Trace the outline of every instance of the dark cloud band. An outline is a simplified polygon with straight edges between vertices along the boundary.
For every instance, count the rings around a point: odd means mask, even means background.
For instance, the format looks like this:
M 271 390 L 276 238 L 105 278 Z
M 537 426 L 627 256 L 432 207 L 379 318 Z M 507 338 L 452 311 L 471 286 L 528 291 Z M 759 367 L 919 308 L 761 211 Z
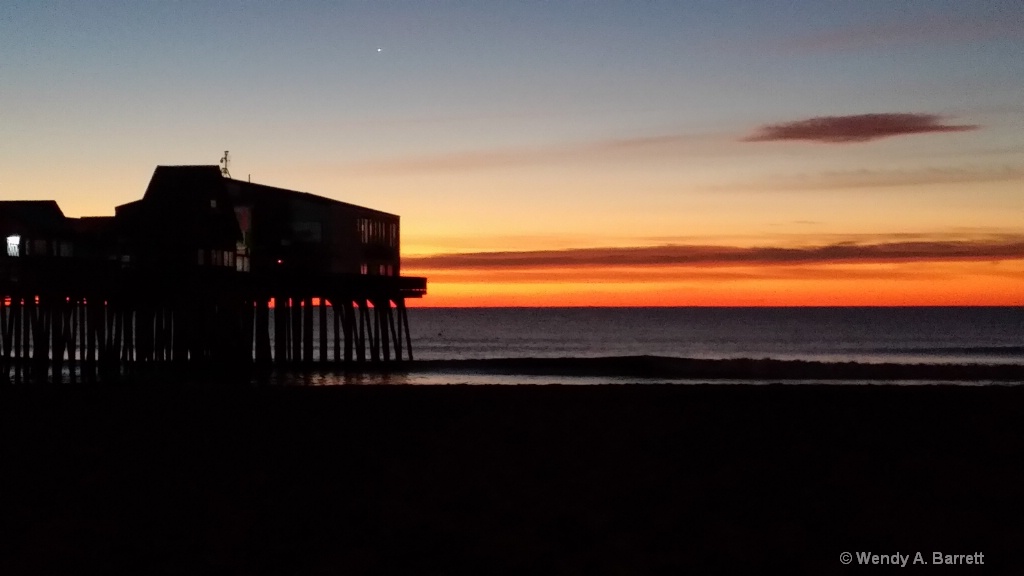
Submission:
M 970 131 L 978 129 L 978 125 L 955 125 L 943 123 L 941 116 L 930 114 L 896 113 L 884 113 L 841 116 L 824 116 L 790 122 L 761 126 L 743 141 L 757 142 L 799 140 L 832 143 L 862 142 L 897 136 L 928 133 L 957 132 Z
M 794 248 L 784 247 L 746 247 L 683 245 L 555 250 L 551 251 L 486 252 L 409 257 L 403 258 L 403 266 L 410 268 L 473 269 L 514 269 L 568 267 L 720 266 L 863 263 L 887 263 L 941 261 L 994 261 L 1024 259 L 1024 237 L 1006 241 L 899 241 L 871 244 L 844 243 Z

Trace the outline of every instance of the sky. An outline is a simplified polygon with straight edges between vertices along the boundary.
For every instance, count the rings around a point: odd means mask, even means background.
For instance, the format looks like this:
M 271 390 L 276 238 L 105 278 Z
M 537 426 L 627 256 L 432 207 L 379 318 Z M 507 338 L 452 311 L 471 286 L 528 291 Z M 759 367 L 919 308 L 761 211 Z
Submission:
M 327 1 L 261 2 L 123 1 L 57 2 L 9 0 L 0 5 L 0 195 L 5 199 L 56 199 L 68 216 L 112 215 L 114 206 L 140 198 L 156 165 L 214 164 L 230 149 L 232 176 L 360 204 L 402 215 L 403 274 L 429 277 L 429 293 L 421 306 L 599 306 L 1024 305 L 1024 3 L 1018 0 L 694 1 Z

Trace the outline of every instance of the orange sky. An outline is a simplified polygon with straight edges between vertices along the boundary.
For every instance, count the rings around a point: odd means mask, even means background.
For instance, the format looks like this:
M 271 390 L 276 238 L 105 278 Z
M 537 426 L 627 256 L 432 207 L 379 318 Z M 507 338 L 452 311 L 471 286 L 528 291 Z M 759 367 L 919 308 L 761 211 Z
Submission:
M 478 306 L 952 306 L 973 305 L 1024 306 L 1024 292 L 1021 281 L 1024 276 L 1024 264 L 1017 262 L 906 263 L 897 266 L 864 264 L 851 266 L 817 265 L 797 267 L 734 267 L 709 269 L 658 267 L 642 269 L 605 268 L 552 270 L 536 269 L 513 275 L 504 271 L 478 270 L 454 273 L 442 270 L 410 269 L 405 272 L 430 277 L 429 295 L 422 300 L 409 302 L 413 306 L 441 307 Z

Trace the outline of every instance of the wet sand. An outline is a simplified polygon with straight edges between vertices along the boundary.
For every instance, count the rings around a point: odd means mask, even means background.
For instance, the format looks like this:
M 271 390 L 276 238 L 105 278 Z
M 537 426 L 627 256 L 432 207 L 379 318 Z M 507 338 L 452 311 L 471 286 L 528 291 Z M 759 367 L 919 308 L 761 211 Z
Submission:
M 916 364 L 833 362 L 741 358 L 737 359 L 699 359 L 651 356 L 626 356 L 621 357 L 571 358 L 506 358 L 498 359 L 417 361 L 405 364 L 410 371 L 477 371 L 482 373 L 636 378 L 643 379 L 717 379 L 775 381 L 784 380 L 871 380 L 884 381 L 909 380 L 970 382 L 975 381 L 1024 383 L 1024 364 Z
M 860 574 L 871 569 L 840 564 L 840 552 L 985 554 L 984 573 L 1018 573 L 1024 565 L 1024 388 L 931 386 L 638 386 L 258 388 L 225 386 L 169 387 L 138 384 L 112 387 L 5 388 L 0 393 L 0 523 L 6 540 L 0 550 L 1 574 L 83 574 L 130 570 L 142 574 L 648 574 L 652 573 L 797 574 Z M 917 572 L 981 573 L 971 567 L 907 567 Z

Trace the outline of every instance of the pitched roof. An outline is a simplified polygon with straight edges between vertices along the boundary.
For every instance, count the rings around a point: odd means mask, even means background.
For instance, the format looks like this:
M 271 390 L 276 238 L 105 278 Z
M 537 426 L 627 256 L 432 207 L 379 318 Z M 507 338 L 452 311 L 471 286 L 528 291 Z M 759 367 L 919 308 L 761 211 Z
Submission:
M 53 234 L 61 234 L 67 232 L 68 228 L 65 216 L 55 200 L 22 200 L 18 201 L 0 201 L 0 225 L 4 226 L 9 232 L 17 232 Z

